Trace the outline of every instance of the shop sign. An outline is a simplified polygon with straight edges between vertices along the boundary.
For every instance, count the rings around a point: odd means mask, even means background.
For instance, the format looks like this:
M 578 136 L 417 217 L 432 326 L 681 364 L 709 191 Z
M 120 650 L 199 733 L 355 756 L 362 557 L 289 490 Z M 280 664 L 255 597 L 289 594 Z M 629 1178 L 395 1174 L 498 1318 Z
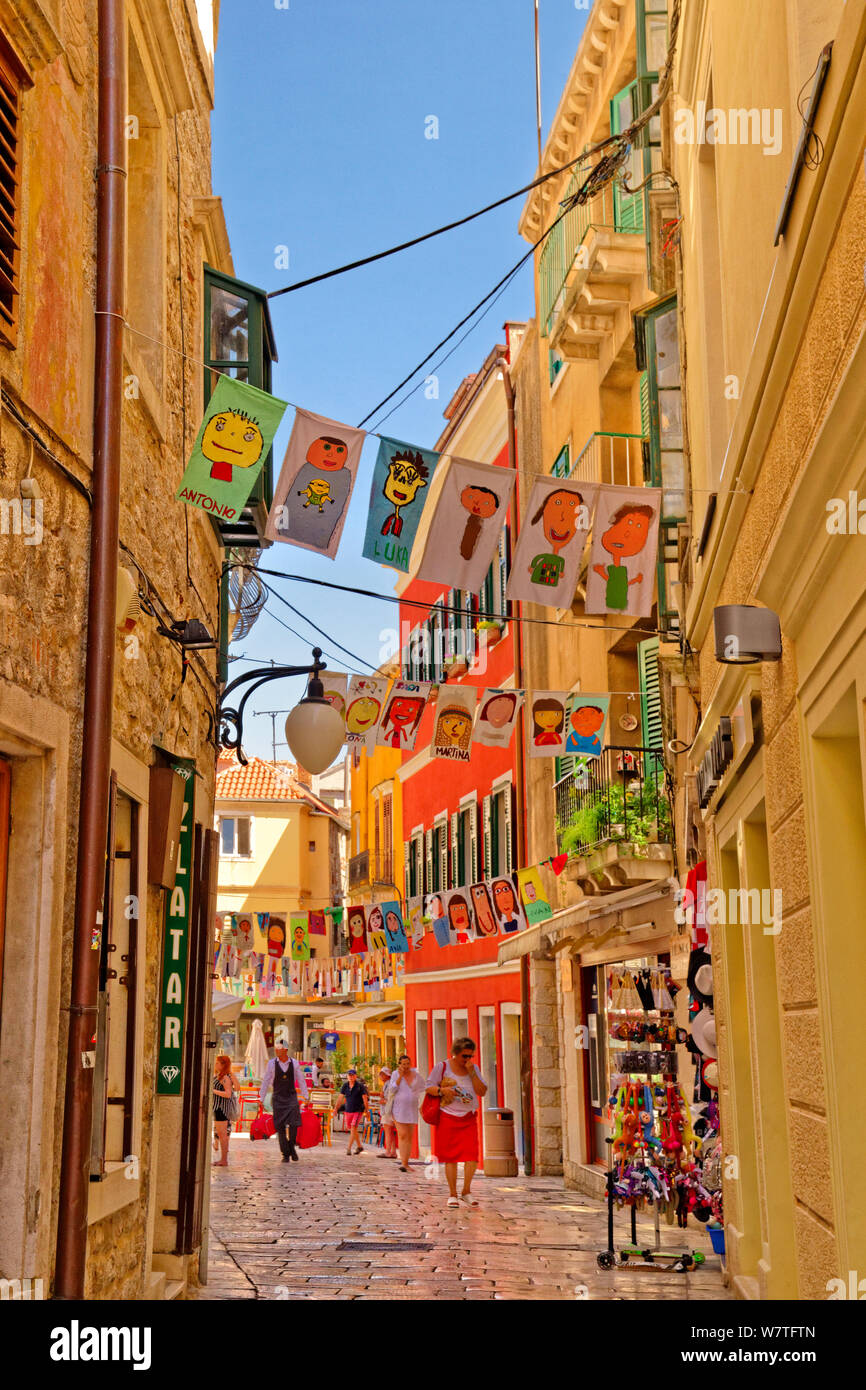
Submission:
M 720 718 L 718 728 L 698 770 L 698 782 L 699 800 L 701 808 L 705 808 L 721 781 L 734 756 L 734 748 L 732 734 L 732 723 L 729 717 L 724 716 Z
M 166 895 L 160 1002 L 159 1043 L 157 1078 L 157 1095 L 180 1095 L 182 1088 L 182 1070 L 188 949 L 192 891 L 191 874 L 193 845 L 195 764 L 188 760 L 178 760 L 172 767 L 184 780 L 184 796 L 175 885 Z

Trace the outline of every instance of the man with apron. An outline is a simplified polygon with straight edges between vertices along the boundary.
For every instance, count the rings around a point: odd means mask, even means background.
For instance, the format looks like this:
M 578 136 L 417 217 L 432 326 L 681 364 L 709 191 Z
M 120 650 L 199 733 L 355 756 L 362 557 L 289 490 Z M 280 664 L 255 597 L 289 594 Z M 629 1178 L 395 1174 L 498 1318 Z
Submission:
M 275 1128 L 284 1162 L 298 1161 L 296 1142 L 301 1121 L 300 1099 L 308 1100 L 308 1089 L 303 1071 L 297 1062 L 290 1058 L 288 1049 L 282 1041 L 275 1044 L 276 1057 L 268 1062 L 260 1089 L 260 1100 L 263 1106 L 269 1089 L 273 1088 L 272 1107 Z M 288 1127 L 288 1139 L 285 1133 Z

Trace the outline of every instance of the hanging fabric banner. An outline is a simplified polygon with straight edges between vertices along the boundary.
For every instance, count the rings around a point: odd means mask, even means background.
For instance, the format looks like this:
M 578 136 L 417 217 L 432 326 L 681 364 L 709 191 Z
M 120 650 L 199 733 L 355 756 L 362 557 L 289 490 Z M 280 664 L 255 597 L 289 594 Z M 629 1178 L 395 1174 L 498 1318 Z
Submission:
M 347 919 L 350 944 L 350 953 L 355 954 L 362 953 L 367 950 L 366 933 L 366 912 L 364 906 L 349 907 Z
M 511 934 L 526 928 L 526 917 L 512 876 L 501 876 L 487 881 L 499 930 L 503 934 Z
M 483 881 L 471 886 L 469 890 L 470 899 L 474 915 L 478 935 L 485 937 L 497 936 L 499 928 L 497 918 L 494 911 L 489 884 Z
M 369 753 L 376 744 L 377 730 L 388 687 L 388 678 L 352 675 L 348 687 L 346 717 L 346 744 L 350 746 L 365 746 Z
M 247 501 L 266 459 L 287 403 L 262 390 L 221 373 L 209 400 L 185 471 L 175 498 L 202 509 L 214 516 L 229 521 L 236 520 Z
M 371 952 L 383 950 L 387 947 L 383 910 L 379 905 L 375 904 L 368 909 L 367 916 L 367 950 Z
M 417 578 L 474 592 L 480 590 L 497 550 L 500 533 L 504 525 L 515 479 L 514 471 L 487 464 L 452 458 L 430 526 Z
M 286 930 L 285 919 L 268 913 L 267 942 L 267 958 L 271 960 L 280 959 L 286 952 Z
M 475 686 L 449 685 L 442 683 L 439 688 L 434 717 L 434 727 L 431 752 L 433 757 L 469 763 L 474 716 L 478 692 Z
M 406 953 L 410 947 L 406 934 L 400 903 L 396 901 L 390 901 L 382 904 L 387 942 L 387 949 L 393 953 Z
M 566 736 L 566 704 L 569 692 L 559 691 L 538 691 L 531 694 L 528 701 L 529 715 L 527 730 L 530 757 L 538 758 L 564 755 Z
M 335 708 L 342 718 L 345 719 L 346 713 L 348 677 L 347 673 L 334 672 L 325 669 L 319 674 L 322 682 L 324 699 Z
M 307 913 L 290 913 L 291 958 L 296 961 L 308 961 L 310 957 L 310 948 Z
M 439 893 L 432 893 L 425 900 L 426 914 L 431 920 L 431 928 L 438 947 L 444 947 L 452 944 L 450 926 L 444 899 L 446 895 Z
M 264 957 L 268 955 L 268 945 L 269 913 L 256 913 L 254 917 L 254 950 L 257 956 Z
M 565 753 L 589 757 L 599 757 L 602 751 L 610 703 L 610 694 L 582 694 L 572 694 L 569 701 L 571 708 L 568 717 L 568 727 L 565 748 Z
M 597 485 L 578 484 L 554 477 L 536 478 L 518 540 L 506 591 L 507 599 L 533 602 L 557 608 L 566 608 L 571 605 L 577 582 L 586 538 L 590 528 L 597 492 Z
M 287 542 L 334 558 L 339 544 L 359 463 L 365 432 L 298 408 L 282 466 L 265 532 L 268 539 Z
M 378 727 L 377 745 L 409 751 L 414 749 L 418 729 L 431 688 L 431 682 L 414 683 L 398 680 L 394 684 L 389 695 Z
M 533 925 L 552 917 L 552 909 L 545 893 L 537 866 L 531 866 L 517 870 L 517 881 L 528 924 Z
M 237 926 L 236 940 L 238 949 L 242 959 L 246 958 L 254 947 L 254 940 L 255 934 L 251 915 L 241 914 L 236 918 Z
M 409 928 L 410 928 L 413 949 L 418 950 L 423 944 L 424 939 L 423 902 L 421 896 L 413 896 L 408 899 Z
M 459 888 L 451 890 L 444 895 L 451 944 L 465 944 L 476 939 L 476 931 L 474 917 L 469 902 L 468 890 Z
M 384 436 L 381 440 L 373 473 L 369 510 L 363 555 L 381 565 L 388 566 L 405 573 L 409 572 L 411 551 L 433 475 L 441 455 Z
M 523 690 L 500 688 L 486 688 L 480 696 L 478 711 L 472 736 L 474 742 L 485 746 L 505 748 L 509 746 L 525 693 Z
M 586 588 L 585 613 L 590 614 L 622 613 L 634 616 L 648 616 L 652 608 L 661 502 L 661 489 L 602 486 L 599 491 Z
M 327 936 L 327 930 L 324 911 L 316 911 L 310 910 L 308 913 L 308 919 L 309 935 Z

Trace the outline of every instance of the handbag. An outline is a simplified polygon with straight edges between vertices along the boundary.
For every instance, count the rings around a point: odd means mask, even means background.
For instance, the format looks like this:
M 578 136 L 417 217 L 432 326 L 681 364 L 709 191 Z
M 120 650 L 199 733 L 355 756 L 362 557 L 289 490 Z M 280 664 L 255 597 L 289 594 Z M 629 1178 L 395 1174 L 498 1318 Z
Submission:
M 275 1123 L 272 1115 L 268 1113 L 260 1106 L 258 1116 L 251 1122 L 250 1133 L 250 1140 L 255 1141 L 261 1139 L 267 1139 L 274 1135 L 276 1131 Z
M 435 1126 L 439 1123 L 441 1111 L 441 1102 L 438 1096 L 425 1095 L 420 1111 L 422 1119 L 430 1126 Z M 441 1085 L 445 1069 L 445 1064 L 443 1061 L 440 1065 L 440 1076 L 437 1084 Z
M 224 1107 L 228 1121 L 233 1123 L 239 1119 L 240 1108 L 237 1095 L 233 1091 L 230 1097 L 224 1098 Z
M 298 1144 L 300 1148 L 305 1149 L 317 1146 L 321 1141 L 321 1123 L 318 1115 L 311 1109 L 304 1109 L 298 1134 Z

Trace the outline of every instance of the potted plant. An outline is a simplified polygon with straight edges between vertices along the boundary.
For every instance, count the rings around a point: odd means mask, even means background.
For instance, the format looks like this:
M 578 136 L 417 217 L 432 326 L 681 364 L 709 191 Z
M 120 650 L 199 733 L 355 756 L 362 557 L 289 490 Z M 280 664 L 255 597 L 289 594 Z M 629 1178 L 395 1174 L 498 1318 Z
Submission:
M 479 647 L 491 647 L 497 644 L 503 635 L 504 624 L 500 619 L 486 619 L 478 621 L 477 628 Z

